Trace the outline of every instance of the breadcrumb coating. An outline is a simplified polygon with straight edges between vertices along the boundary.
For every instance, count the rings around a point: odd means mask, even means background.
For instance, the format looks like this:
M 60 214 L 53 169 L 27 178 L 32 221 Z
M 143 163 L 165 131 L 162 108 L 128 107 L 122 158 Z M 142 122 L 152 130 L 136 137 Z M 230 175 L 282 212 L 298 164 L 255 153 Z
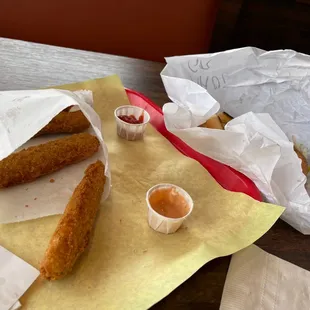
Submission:
M 69 133 L 79 133 L 84 131 L 89 128 L 90 124 L 89 122 L 80 109 L 79 111 L 70 112 L 62 111 L 56 116 L 42 129 L 38 132 L 35 136 L 46 134 Z
M 52 237 L 40 267 L 40 272 L 43 277 L 49 280 L 56 280 L 62 278 L 70 272 L 79 256 L 83 253 L 88 244 L 91 232 L 93 228 L 95 220 L 99 207 L 102 194 L 104 190 L 105 178 L 104 172 L 105 168 L 101 160 L 88 166 L 85 172 L 85 175 L 75 190 L 64 212 Z
M 59 170 L 68 165 L 77 163 L 91 157 L 94 153 L 98 151 L 100 143 L 96 137 L 88 133 L 82 133 L 55 140 L 39 145 L 28 148 L 12 154 L 0 161 L 0 188 L 2 188 L 33 181 L 40 177 Z

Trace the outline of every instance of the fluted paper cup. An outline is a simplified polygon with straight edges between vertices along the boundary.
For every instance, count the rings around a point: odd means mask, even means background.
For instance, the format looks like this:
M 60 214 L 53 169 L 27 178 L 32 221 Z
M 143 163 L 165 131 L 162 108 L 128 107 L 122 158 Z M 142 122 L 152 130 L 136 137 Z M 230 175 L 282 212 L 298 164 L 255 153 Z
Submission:
M 133 141 L 142 139 L 147 125 L 150 120 L 150 115 L 143 109 L 139 107 L 128 105 L 117 108 L 114 112 L 115 118 L 117 126 L 117 133 L 120 137 L 130 141 Z M 119 116 L 128 115 L 126 116 L 134 115 L 138 119 L 143 114 L 143 123 L 139 124 L 131 124 L 124 121 L 119 118 Z
M 191 213 L 193 209 L 194 204 L 192 199 L 190 195 L 183 189 L 175 185 L 171 184 L 158 184 L 149 189 L 146 195 L 146 201 L 148 209 L 148 222 L 150 227 L 156 231 L 161 233 L 170 234 L 176 232 L 180 227 L 184 221 Z M 166 217 L 160 214 L 153 209 L 150 203 L 149 199 L 152 193 L 163 188 L 174 188 L 179 194 L 183 196 L 189 207 L 189 211 L 185 216 L 178 218 L 172 218 Z

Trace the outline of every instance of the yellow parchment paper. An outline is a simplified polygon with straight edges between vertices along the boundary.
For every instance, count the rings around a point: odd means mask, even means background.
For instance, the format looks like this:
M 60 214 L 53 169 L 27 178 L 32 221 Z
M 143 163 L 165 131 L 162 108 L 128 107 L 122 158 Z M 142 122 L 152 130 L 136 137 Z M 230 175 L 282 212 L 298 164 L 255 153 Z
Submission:
M 128 142 L 117 137 L 113 112 L 117 106 L 128 104 L 127 98 L 120 80 L 116 75 L 102 79 L 94 80 L 60 87 L 68 90 L 89 89 L 94 92 L 95 108 L 103 122 L 103 135 L 108 147 L 112 178 L 112 189 L 110 197 L 102 205 L 90 246 L 77 263 L 71 275 L 57 282 L 49 282 L 39 278 L 21 299 L 24 309 L 76 309 L 146 309 L 167 295 L 206 263 L 216 257 L 228 255 L 248 246 L 265 233 L 279 217 L 284 209 L 278 206 L 256 202 L 246 195 L 228 192 L 221 188 L 200 164 L 182 155 L 149 124 L 144 141 Z M 182 229 L 171 235 L 159 234 L 148 227 L 145 197 L 146 192 L 151 186 L 162 182 L 172 183 L 180 186 L 190 193 L 195 203 L 194 210 Z M 60 217 L 52 216 L 35 220 L 0 226 L 0 244 L 37 268 Z

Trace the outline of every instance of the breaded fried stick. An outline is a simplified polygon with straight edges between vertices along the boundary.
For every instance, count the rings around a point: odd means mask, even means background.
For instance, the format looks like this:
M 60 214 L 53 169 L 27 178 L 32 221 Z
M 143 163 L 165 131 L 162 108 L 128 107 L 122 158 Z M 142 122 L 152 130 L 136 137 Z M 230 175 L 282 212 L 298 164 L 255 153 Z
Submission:
M 307 160 L 303 154 L 302 153 L 302 152 L 297 149 L 296 145 L 294 145 L 294 150 L 299 158 L 301 159 L 301 165 L 302 171 L 307 177 L 308 171 L 308 164 Z
M 230 115 L 224 112 L 221 112 L 217 114 L 220 120 L 224 127 L 229 121 L 231 121 L 233 119 Z
M 35 136 L 46 134 L 67 133 L 79 133 L 84 131 L 89 128 L 90 124 L 89 122 L 80 109 L 79 111 L 70 112 L 62 111 L 56 116 L 42 129 L 38 132 Z
M 92 164 L 86 169 L 84 177 L 75 190 L 64 212 L 52 237 L 40 267 L 40 272 L 43 277 L 49 280 L 56 280 L 63 277 L 71 271 L 77 259 L 84 251 L 88 244 L 91 233 L 99 206 L 105 183 L 104 166 L 101 161 L 97 161 L 96 163 Z
M 59 139 L 25 149 L 19 152 L 11 154 L 0 162 L 0 188 L 2 188 L 33 181 L 38 178 L 61 169 L 68 165 L 80 162 L 91 156 L 98 151 L 100 143 L 96 137 L 87 133 L 79 133 L 65 138 Z
M 224 129 L 224 128 L 218 116 L 216 114 L 214 115 L 207 120 L 206 122 L 199 126 L 202 127 L 214 129 Z

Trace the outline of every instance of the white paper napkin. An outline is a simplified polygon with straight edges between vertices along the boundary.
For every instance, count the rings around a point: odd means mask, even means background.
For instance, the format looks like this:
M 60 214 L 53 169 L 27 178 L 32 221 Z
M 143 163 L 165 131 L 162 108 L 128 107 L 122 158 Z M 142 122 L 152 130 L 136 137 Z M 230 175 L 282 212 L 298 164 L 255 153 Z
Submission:
M 310 272 L 266 252 L 254 245 L 253 245 L 241 251 L 234 254 L 231 261 L 225 284 L 221 302 L 220 310 L 306 310 L 310 309 Z
M 34 268 L 30 265 L 7 250 L 0 246 L 0 310 L 14 310 L 21 306 L 18 300 L 25 292 L 35 280 L 39 275 L 39 271 Z
M 71 92 L 63 90 L 49 89 L 47 90 L 8 91 L 0 92 L 0 160 L 11 154 L 19 148 L 26 148 L 30 146 L 37 145 L 60 137 L 58 136 L 41 136 L 37 138 L 30 139 L 61 111 L 69 106 L 75 106 L 72 108 L 79 108 L 87 118 L 91 124 L 89 131 L 92 134 L 96 135 L 101 144 L 99 151 L 90 158 L 77 164 L 71 165 L 50 175 L 45 176 L 38 179 L 33 182 L 7 188 L 0 190 L 0 223 L 7 223 L 27 220 L 45 216 L 63 213 L 67 203 L 75 188 L 82 178 L 85 170 L 89 164 L 94 162 L 99 158 L 105 165 L 105 174 L 107 177 L 103 198 L 105 199 L 109 196 L 111 179 L 108 161 L 108 152 L 101 133 L 101 121 L 98 115 L 91 107 L 92 99 L 92 92 L 88 91 Z M 49 181 L 52 177 L 56 181 L 52 183 Z

